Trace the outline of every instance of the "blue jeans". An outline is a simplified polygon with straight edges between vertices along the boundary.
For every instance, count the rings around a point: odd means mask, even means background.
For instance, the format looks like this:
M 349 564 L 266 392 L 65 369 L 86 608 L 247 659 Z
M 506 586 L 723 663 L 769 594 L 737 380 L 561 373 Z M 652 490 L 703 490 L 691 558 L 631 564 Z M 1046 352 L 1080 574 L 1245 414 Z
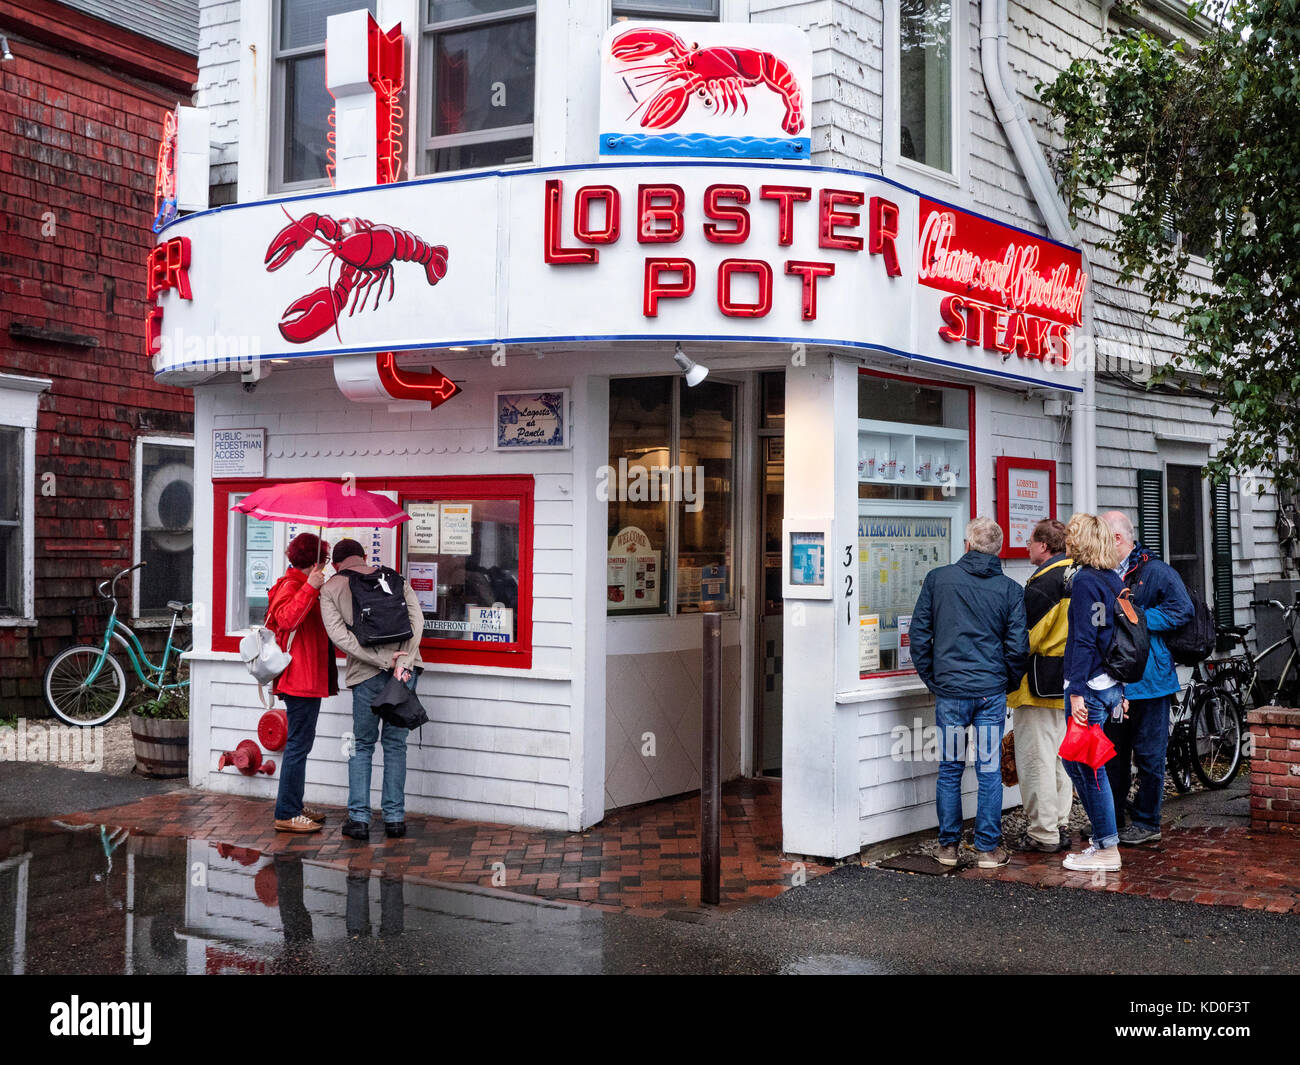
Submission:
M 974 724 L 975 731 L 978 795 L 974 837 L 975 847 L 982 851 L 991 851 L 1000 844 L 1003 791 L 1000 754 L 1006 715 L 1006 695 L 1001 694 L 974 698 L 955 698 L 936 696 L 936 719 L 941 757 L 936 790 L 936 803 L 939 825 L 939 840 L 942 845 L 956 844 L 960 839 L 962 823 L 961 784 L 966 762 L 967 727 Z
M 1072 781 L 1091 823 L 1092 843 L 1099 848 L 1106 848 L 1118 844 L 1115 810 L 1108 773 L 1082 763 L 1062 759 L 1063 764 Z M 1121 704 L 1124 698 L 1122 685 L 1117 684 L 1108 689 L 1097 691 L 1085 688 L 1084 699 L 1089 725 L 1103 723 L 1109 720 L 1113 708 Z M 1070 714 L 1067 709 L 1067 728 Z
M 302 813 L 305 782 L 305 768 L 307 759 L 314 742 L 321 701 L 320 697 L 307 698 L 281 694 L 286 707 L 288 735 L 281 762 L 279 782 L 274 817 L 278 820 L 288 820 Z
M 370 819 L 370 796 L 373 753 L 382 728 L 383 769 L 381 792 L 381 812 L 386 823 L 402 822 L 404 818 L 404 793 L 406 770 L 406 752 L 409 730 L 391 725 L 372 712 L 371 707 L 392 676 L 392 670 L 385 670 L 353 687 L 353 746 L 349 761 L 349 785 L 348 816 L 350 820 L 369 825 Z M 413 672 L 407 687 L 415 688 L 415 676 Z
M 1121 829 L 1130 818 L 1134 825 L 1149 831 L 1160 831 L 1170 718 L 1170 696 L 1164 696 L 1153 699 L 1131 700 L 1129 720 L 1109 723 L 1104 729 L 1116 748 L 1116 756 L 1106 766 L 1116 807 L 1116 823 Z M 1128 803 L 1131 780 L 1131 762 L 1137 764 L 1138 788 L 1135 800 Z

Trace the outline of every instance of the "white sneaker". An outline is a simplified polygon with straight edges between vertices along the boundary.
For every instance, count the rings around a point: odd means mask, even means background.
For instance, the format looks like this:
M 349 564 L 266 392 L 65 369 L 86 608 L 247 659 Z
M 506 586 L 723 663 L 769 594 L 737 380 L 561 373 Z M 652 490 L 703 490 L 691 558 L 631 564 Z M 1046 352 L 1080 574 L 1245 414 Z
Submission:
M 1096 846 L 1090 845 L 1082 852 L 1077 854 L 1072 853 L 1063 858 L 1063 868 L 1078 871 L 1118 871 L 1121 867 L 1121 860 L 1118 853 L 1104 855 Z

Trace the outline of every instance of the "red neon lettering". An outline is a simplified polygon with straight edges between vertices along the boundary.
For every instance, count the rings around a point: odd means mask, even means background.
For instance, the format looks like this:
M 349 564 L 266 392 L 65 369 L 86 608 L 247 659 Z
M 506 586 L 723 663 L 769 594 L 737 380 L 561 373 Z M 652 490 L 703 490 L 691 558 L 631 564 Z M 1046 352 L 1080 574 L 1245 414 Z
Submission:
M 190 264 L 190 240 L 186 237 L 176 237 L 156 246 L 150 251 L 148 260 L 147 289 L 148 299 L 153 300 L 161 292 L 175 287 L 182 299 L 192 300 L 192 293 L 188 276 L 188 268 Z
M 981 306 L 983 345 L 986 350 L 1003 354 L 1009 354 L 1013 349 L 1007 343 L 1005 337 L 1007 330 L 1007 313 L 997 308 L 988 306 Z
M 869 254 L 883 254 L 887 276 L 898 276 L 902 273 L 896 247 L 896 241 L 899 230 L 899 209 L 895 203 L 874 195 L 870 200 L 869 217 Z
M 817 278 L 834 276 L 835 268 L 834 263 L 789 260 L 785 264 L 785 274 L 790 275 L 800 275 L 802 280 L 802 319 L 808 321 L 817 319 Z
M 1072 358 L 1072 350 L 1071 331 L 1069 327 L 1063 324 L 1054 324 L 1049 327 L 1051 336 L 1060 341 L 1060 351 L 1051 350 L 1051 361 L 1063 367 L 1068 366 Z
M 461 388 L 434 367 L 428 373 L 398 368 L 394 353 L 377 353 L 376 364 L 379 380 L 385 390 L 396 399 L 423 401 L 428 401 L 431 409 L 436 408 L 460 392 Z
M 578 239 L 590 244 L 613 243 L 617 241 L 620 229 L 620 197 L 618 191 L 610 185 L 586 186 L 579 189 L 575 201 L 574 233 Z M 590 221 L 591 202 L 600 200 L 604 205 L 605 218 L 603 229 L 593 230 Z
M 858 212 L 838 211 L 837 205 L 860 206 L 866 201 L 863 193 L 845 190 L 823 189 L 820 194 L 820 227 L 819 246 L 825 248 L 839 248 L 856 251 L 862 250 L 864 243 L 861 237 L 841 235 L 835 231 L 838 226 L 859 226 L 860 216 Z
M 672 243 L 680 240 L 684 230 L 684 192 L 680 186 L 673 184 L 659 185 L 638 185 L 638 242 L 643 243 Z M 667 204 L 655 205 L 653 201 L 667 199 Z M 660 229 L 661 222 L 668 224 L 666 229 Z
M 795 202 L 805 202 L 811 200 L 811 189 L 807 187 L 776 185 L 763 185 L 760 189 L 760 198 L 774 200 L 778 206 L 778 244 L 785 246 L 791 245 L 793 241 L 793 206 Z
M 562 224 L 562 182 L 558 179 L 548 179 L 545 184 L 544 257 L 545 262 L 553 264 L 581 264 L 598 262 L 600 252 L 595 248 L 564 248 L 561 243 L 560 233 Z
M 1024 315 L 1019 312 L 1014 312 L 1009 315 L 1006 337 L 1007 350 L 1014 350 L 1020 358 L 1028 357 L 1030 352 L 1030 342 Z
M 728 207 L 719 205 L 719 200 L 733 200 L 737 204 L 747 204 L 750 200 L 749 190 L 743 186 L 711 185 L 705 191 L 703 210 L 706 216 L 714 221 L 703 223 L 704 235 L 710 242 L 732 244 L 744 243 L 750 232 L 750 214 L 743 206 Z M 716 225 L 716 221 L 733 222 L 735 228 L 721 229 Z
M 657 317 L 659 298 L 685 298 L 693 294 L 695 283 L 695 266 L 691 259 L 647 258 L 645 262 L 643 313 L 645 317 Z M 661 280 L 664 273 L 677 273 L 681 275 L 680 282 L 666 283 Z
M 966 338 L 966 319 L 962 313 L 966 305 L 964 300 L 960 296 L 950 295 L 942 299 L 940 305 L 940 312 L 945 324 L 938 331 L 941 338 L 949 342 L 957 342 Z M 973 311 L 971 318 L 977 317 Z
M 727 259 L 720 264 L 718 273 L 717 298 L 719 308 L 724 315 L 735 317 L 764 317 L 770 312 L 772 304 L 773 273 L 769 264 L 763 260 L 741 259 Z M 731 277 L 737 273 L 755 275 L 758 279 L 758 301 L 752 304 L 739 303 L 731 297 Z
M 377 170 L 377 184 L 396 182 L 401 171 L 403 110 L 398 100 L 405 84 L 405 39 L 399 23 L 386 32 L 382 31 L 372 17 L 368 23 L 368 79 L 376 94 Z
M 145 325 L 146 355 L 152 357 L 159 352 L 161 345 L 161 332 L 163 313 L 161 308 L 155 306 L 150 308 L 146 315 Z

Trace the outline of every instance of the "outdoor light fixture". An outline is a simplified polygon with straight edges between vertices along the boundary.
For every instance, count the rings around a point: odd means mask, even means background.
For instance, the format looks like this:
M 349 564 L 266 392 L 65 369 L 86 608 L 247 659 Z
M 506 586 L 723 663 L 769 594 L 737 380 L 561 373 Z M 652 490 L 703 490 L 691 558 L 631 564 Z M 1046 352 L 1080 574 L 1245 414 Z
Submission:
M 0 61 L 11 61 L 15 58 L 10 48 L 7 36 L 0 36 Z
M 702 382 L 707 376 L 709 372 L 708 368 L 691 360 L 682 350 L 680 343 L 677 343 L 674 355 L 674 360 L 684 373 L 687 386 L 693 388 Z

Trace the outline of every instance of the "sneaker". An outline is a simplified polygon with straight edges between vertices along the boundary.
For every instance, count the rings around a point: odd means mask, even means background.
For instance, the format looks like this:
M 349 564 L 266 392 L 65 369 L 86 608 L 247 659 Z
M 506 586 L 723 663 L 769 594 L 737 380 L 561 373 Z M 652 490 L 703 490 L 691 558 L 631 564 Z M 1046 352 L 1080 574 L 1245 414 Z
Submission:
M 939 864 L 949 867 L 954 867 L 958 865 L 959 859 L 959 843 L 946 844 L 948 845 L 941 844 L 934 857 Z
M 326 814 L 316 809 L 304 806 L 301 814 L 317 824 L 323 824 L 326 819 Z
M 358 840 L 365 841 L 369 841 L 369 825 L 365 823 L 349 819 L 347 819 L 342 827 L 342 834 L 347 837 Z
M 319 831 L 321 826 L 304 815 L 300 814 L 290 819 L 278 819 L 274 821 L 274 827 L 276 831 L 300 833 L 307 833 Z
M 1121 861 L 1118 853 L 1104 855 L 1094 846 L 1090 845 L 1082 852 L 1068 854 L 1062 863 L 1065 869 L 1077 871 L 1118 871 L 1121 867 Z
M 1136 824 L 1128 824 L 1119 834 L 1119 841 L 1121 845 L 1134 846 L 1150 842 L 1159 842 L 1162 838 L 1159 830 L 1153 830 L 1142 827 Z
M 977 867 L 981 869 L 992 869 L 1007 865 L 1009 861 L 1009 853 L 1002 846 L 996 846 L 992 850 L 986 851 L 976 850 L 977 860 Z
M 1055 853 L 1061 849 L 1060 843 L 1056 841 L 1045 843 L 1034 838 L 1026 833 L 1014 844 L 1017 850 L 1028 852 L 1034 852 Z

